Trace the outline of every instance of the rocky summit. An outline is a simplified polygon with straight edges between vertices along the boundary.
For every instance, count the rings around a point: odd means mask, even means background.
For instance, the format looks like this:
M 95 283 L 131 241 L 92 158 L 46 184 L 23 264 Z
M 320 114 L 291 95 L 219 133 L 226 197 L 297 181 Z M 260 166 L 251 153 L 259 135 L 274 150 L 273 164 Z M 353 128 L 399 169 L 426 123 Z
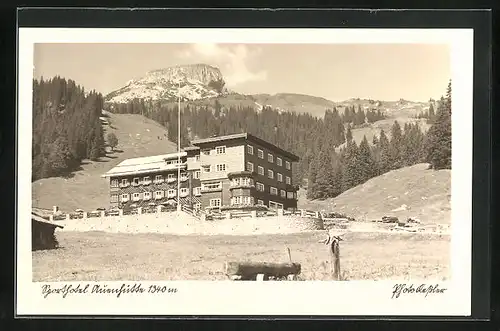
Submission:
M 125 103 L 133 99 L 154 100 L 176 100 L 179 96 L 183 101 L 203 99 L 220 96 L 228 91 L 224 87 L 225 83 L 222 74 L 218 68 L 204 64 L 193 64 L 191 65 L 182 65 L 149 71 L 142 77 L 138 79 L 132 79 L 124 87 L 112 92 L 106 96 L 106 101 L 114 103 Z

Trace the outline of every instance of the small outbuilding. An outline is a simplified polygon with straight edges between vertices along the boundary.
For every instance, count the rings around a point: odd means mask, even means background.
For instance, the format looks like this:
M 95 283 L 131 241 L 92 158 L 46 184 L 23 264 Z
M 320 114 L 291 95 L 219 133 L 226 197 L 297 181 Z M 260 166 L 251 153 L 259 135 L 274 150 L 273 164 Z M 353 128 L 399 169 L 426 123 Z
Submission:
M 55 228 L 63 228 L 63 226 L 53 223 L 39 216 L 32 213 L 32 251 L 40 250 L 53 249 L 57 248 L 59 245 L 55 235 Z

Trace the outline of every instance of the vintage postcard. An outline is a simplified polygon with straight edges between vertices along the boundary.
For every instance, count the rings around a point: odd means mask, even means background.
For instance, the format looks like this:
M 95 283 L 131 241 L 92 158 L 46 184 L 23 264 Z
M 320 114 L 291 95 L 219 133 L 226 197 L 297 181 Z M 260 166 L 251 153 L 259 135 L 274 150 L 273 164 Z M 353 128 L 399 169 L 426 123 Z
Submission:
M 84 315 L 324 315 L 445 315 L 466 316 L 471 313 L 472 149 L 473 29 L 67 29 L 19 28 L 17 291 L 17 314 Z

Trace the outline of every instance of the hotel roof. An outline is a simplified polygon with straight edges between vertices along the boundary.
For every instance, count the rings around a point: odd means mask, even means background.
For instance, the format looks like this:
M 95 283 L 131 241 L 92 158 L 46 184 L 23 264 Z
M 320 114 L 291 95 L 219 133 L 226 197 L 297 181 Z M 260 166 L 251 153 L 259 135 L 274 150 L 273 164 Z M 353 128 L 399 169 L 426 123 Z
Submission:
M 165 163 L 166 160 L 174 160 L 180 156 L 181 157 L 188 155 L 185 151 L 180 153 L 175 153 L 160 155 L 127 159 L 123 161 L 103 175 L 101 177 L 112 177 L 110 176 L 137 174 L 177 169 L 175 164 L 174 166 Z
M 210 143 L 221 142 L 231 140 L 243 139 L 247 140 L 252 141 L 264 147 L 268 148 L 277 152 L 287 157 L 296 162 L 299 161 L 299 157 L 275 145 L 257 137 L 248 133 L 239 133 L 237 134 L 233 134 L 229 135 L 212 137 L 208 138 L 194 140 L 190 143 L 193 145 L 201 145 Z

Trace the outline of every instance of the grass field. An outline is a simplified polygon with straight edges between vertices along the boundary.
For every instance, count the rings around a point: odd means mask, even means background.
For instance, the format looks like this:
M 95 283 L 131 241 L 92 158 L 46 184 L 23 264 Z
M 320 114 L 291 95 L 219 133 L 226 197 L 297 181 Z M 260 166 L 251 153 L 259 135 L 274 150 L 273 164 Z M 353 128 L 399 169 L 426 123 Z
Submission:
M 286 247 L 290 248 L 293 261 L 302 264 L 301 280 L 330 280 L 329 272 L 328 253 L 325 245 L 319 244 L 317 240 L 324 239 L 324 231 L 286 235 L 228 236 L 179 236 L 160 234 L 118 234 L 99 232 L 57 232 L 61 248 L 54 250 L 33 252 L 33 281 L 99 281 L 132 280 L 226 280 L 223 270 L 224 261 L 251 261 L 288 262 Z M 439 235 L 365 233 L 346 233 L 340 247 L 341 273 L 344 280 L 430 279 L 443 280 L 449 278 L 449 236 Z

